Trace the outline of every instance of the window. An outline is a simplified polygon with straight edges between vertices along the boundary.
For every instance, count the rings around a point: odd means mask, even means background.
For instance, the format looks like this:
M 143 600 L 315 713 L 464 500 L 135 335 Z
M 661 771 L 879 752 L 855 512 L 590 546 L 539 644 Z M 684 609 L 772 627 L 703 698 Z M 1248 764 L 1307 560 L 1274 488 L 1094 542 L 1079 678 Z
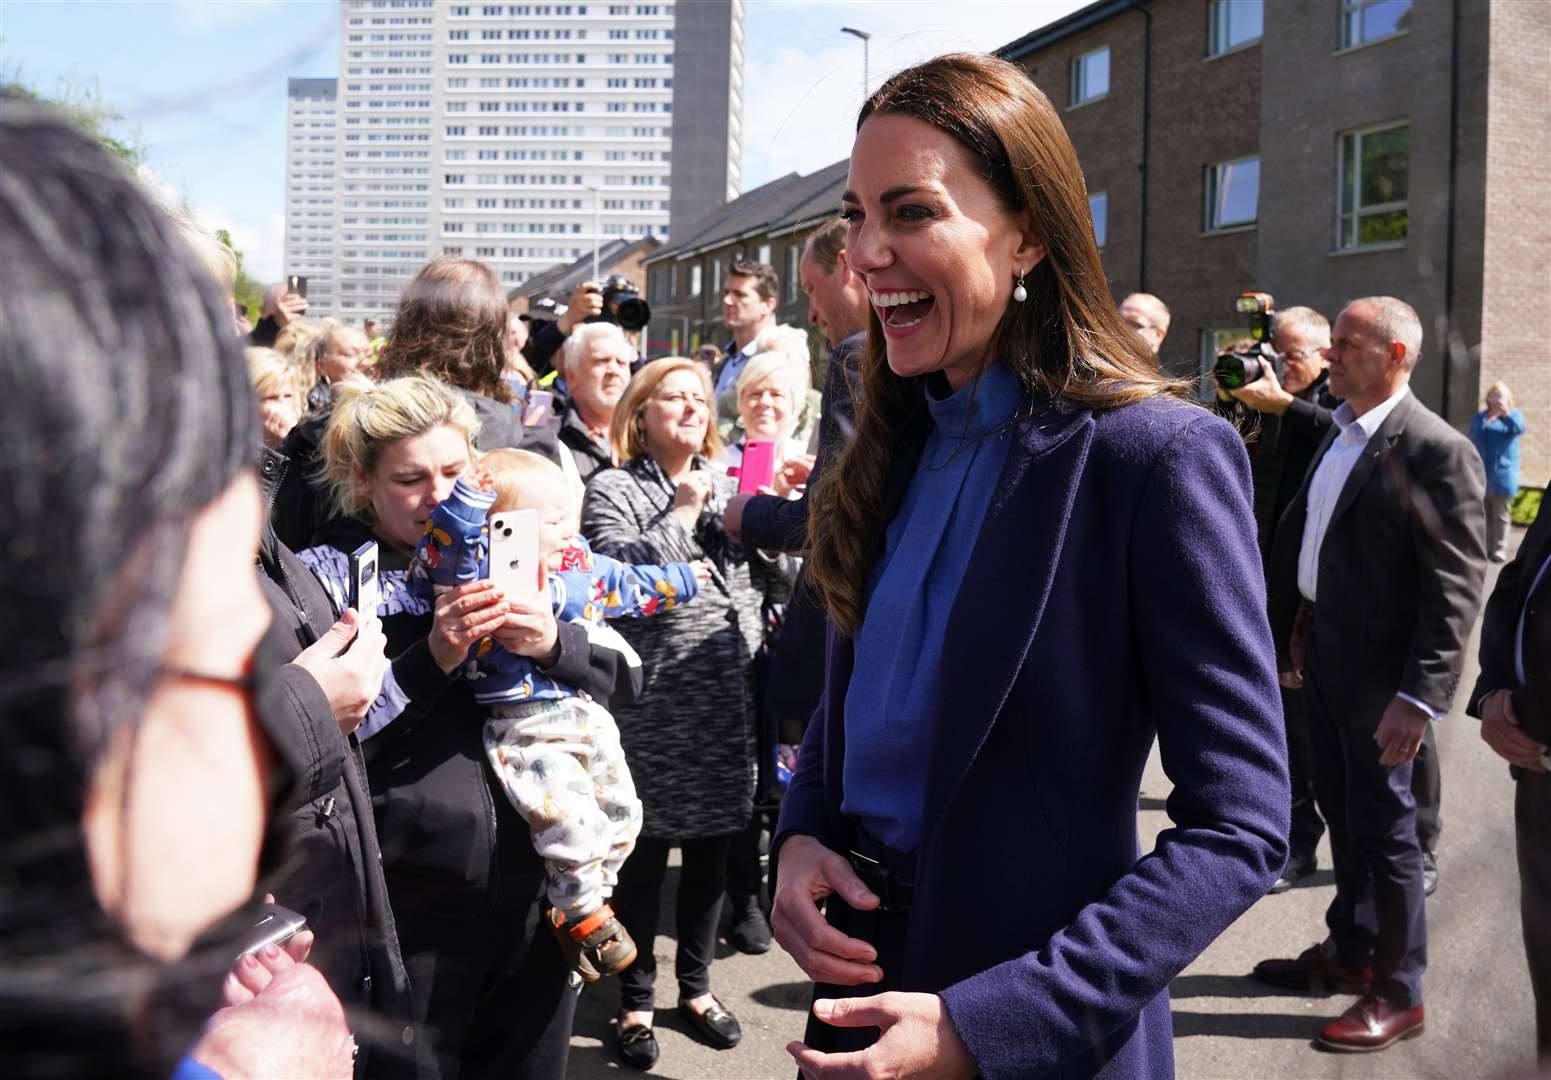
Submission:
M 768 244 L 762 244 L 758 247 L 757 262 L 765 264 L 769 264 L 771 255 L 771 246 Z
M 783 296 L 784 302 L 789 303 L 795 302 L 798 296 L 799 276 L 799 265 L 801 245 L 794 243 L 787 247 L 785 253 L 785 273 L 783 283 Z
M 720 295 L 722 288 L 722 265 L 720 259 L 712 259 L 711 264 L 712 277 L 711 286 L 711 290 L 713 294 Z
M 1403 242 L 1407 235 L 1407 226 L 1409 126 L 1402 124 L 1385 128 L 1348 133 L 1341 136 L 1338 154 L 1339 198 L 1337 250 L 1348 250 Z
M 1263 0 L 1212 0 L 1210 18 L 1209 55 L 1217 55 L 1258 40 L 1262 37 L 1263 19 Z
M 1090 193 L 1088 200 L 1096 244 L 1101 250 L 1105 247 L 1107 238 L 1107 192 Z
M 1105 96 L 1109 89 L 1109 66 L 1110 55 L 1107 46 L 1078 57 L 1071 62 L 1070 106 L 1075 106 Z
M 1218 230 L 1253 224 L 1257 218 L 1259 167 L 1258 155 L 1209 166 L 1207 172 L 1205 226 L 1207 231 Z
M 1412 0 L 1343 0 L 1342 48 L 1351 48 L 1409 30 Z
M 699 264 L 695 264 L 690 267 L 689 284 L 689 296 L 700 296 L 702 285 L 702 269 Z

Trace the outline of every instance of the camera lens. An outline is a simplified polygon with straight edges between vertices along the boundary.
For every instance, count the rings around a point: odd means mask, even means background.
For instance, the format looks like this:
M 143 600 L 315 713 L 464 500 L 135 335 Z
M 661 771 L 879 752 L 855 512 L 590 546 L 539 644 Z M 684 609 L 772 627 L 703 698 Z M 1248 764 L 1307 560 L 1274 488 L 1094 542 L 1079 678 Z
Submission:
M 631 296 L 623 299 L 619 302 L 616 315 L 618 323 L 622 329 L 633 331 L 639 330 L 646 326 L 650 319 L 651 313 L 648 304 L 638 296 Z

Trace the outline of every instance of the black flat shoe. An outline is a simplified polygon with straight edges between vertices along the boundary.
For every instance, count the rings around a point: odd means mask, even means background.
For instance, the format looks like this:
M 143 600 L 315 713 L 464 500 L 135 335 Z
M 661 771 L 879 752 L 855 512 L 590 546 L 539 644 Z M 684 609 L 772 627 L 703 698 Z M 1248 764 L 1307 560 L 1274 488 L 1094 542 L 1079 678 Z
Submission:
M 618 1028 L 615 1044 L 616 1053 L 625 1064 L 641 1071 L 649 1070 L 657 1061 L 659 1054 L 659 1047 L 652 1028 L 644 1025 L 634 1024 Z
M 1274 895 L 1284 892 L 1293 887 L 1296 883 L 1313 874 L 1318 866 L 1314 855 L 1301 856 L 1294 854 L 1289 860 L 1282 874 L 1268 890 L 1266 895 Z
M 677 1011 L 701 1041 L 718 1050 L 732 1049 L 741 1040 L 741 1028 L 736 1018 L 718 1001 L 714 999 L 712 1005 L 703 1012 L 697 1012 L 686 1004 L 680 1003 Z
M 756 955 L 768 952 L 772 944 L 772 931 L 756 896 L 750 897 L 739 904 L 739 908 L 726 935 L 727 943 L 743 954 Z

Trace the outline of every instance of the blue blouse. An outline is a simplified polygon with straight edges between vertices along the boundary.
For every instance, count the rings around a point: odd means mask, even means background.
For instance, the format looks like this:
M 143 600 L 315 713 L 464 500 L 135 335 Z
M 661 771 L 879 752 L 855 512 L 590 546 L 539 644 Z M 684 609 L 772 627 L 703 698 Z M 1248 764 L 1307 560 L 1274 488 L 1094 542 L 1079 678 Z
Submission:
M 1482 458 L 1487 479 L 1487 494 L 1495 496 L 1513 496 L 1518 492 L 1520 476 L 1520 456 L 1519 439 L 1527 428 L 1522 413 L 1514 408 L 1507 416 L 1488 420 L 1486 411 L 1479 412 L 1472 422 L 1470 436 Z
M 925 392 L 933 425 L 919 464 L 886 534 L 885 550 L 869 581 L 866 613 L 855 643 L 855 667 L 845 700 L 844 813 L 859 819 L 873 838 L 904 852 L 919 847 L 928 751 L 935 726 L 948 716 L 951 704 L 943 695 L 951 687 L 940 664 L 949 617 L 1014 436 L 1014 419 L 1028 392 L 1006 365 L 993 362 L 978 378 L 943 399 Z

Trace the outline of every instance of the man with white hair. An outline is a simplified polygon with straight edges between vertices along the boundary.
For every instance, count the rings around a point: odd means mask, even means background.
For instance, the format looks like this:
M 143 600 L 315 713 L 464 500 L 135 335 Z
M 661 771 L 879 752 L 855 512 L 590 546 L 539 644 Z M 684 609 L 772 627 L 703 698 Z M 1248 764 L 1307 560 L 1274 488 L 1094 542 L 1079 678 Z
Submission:
M 1138 292 L 1128 295 L 1120 305 L 1119 312 L 1123 320 L 1141 337 L 1155 357 L 1159 354 L 1171 321 L 1170 311 L 1161 299 L 1151 294 Z
M 636 354 L 620 327 L 611 323 L 583 323 L 568 334 L 561 351 L 560 373 L 565 383 L 567 402 L 559 414 L 557 432 L 559 440 L 572 451 L 581 479 L 585 484 L 597 472 L 613 465 L 609 440 L 609 430 L 616 406 L 629 380 Z
M 1304 689 L 1316 789 L 1329 826 L 1337 892 L 1327 913 L 1328 937 L 1295 958 L 1262 960 L 1253 973 L 1261 981 L 1299 991 L 1359 993 L 1360 1000 L 1320 1031 L 1315 1044 L 1336 1051 L 1377 1051 L 1424 1031 L 1422 979 L 1427 956 L 1423 869 L 1411 786 L 1413 762 L 1429 725 L 1448 713 L 1460 678 L 1466 642 L 1480 605 L 1485 568 L 1484 471 L 1471 443 L 1417 400 L 1408 385 L 1422 346 L 1422 326 L 1412 307 L 1392 297 L 1369 297 L 1349 303 L 1336 321 L 1328 351 L 1331 390 L 1344 399 L 1306 481 L 1279 526 L 1270 566 L 1271 619 L 1284 678 Z

